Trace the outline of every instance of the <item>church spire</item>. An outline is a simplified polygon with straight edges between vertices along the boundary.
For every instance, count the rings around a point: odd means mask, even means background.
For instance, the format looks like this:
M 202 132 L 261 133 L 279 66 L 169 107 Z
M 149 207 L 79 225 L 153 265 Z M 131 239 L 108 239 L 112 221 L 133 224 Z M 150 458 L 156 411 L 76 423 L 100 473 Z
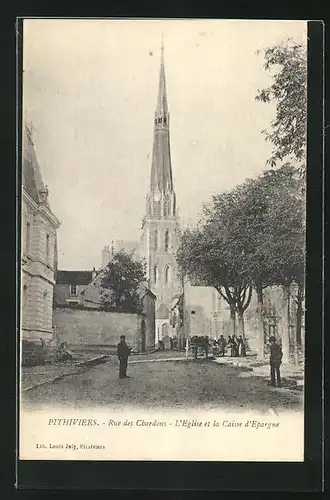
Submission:
M 155 112 L 154 125 L 154 138 L 151 173 L 150 184 L 150 191 L 152 194 L 157 193 L 160 197 L 162 193 L 168 192 L 173 193 L 173 189 L 172 172 L 170 150 L 169 127 L 169 114 L 168 110 L 165 71 L 164 56 L 164 45 L 162 39 L 158 95 L 157 104 Z
M 157 298 L 155 319 L 157 332 L 162 328 L 162 333 L 157 333 L 156 342 L 165 333 L 164 324 L 169 330 L 170 324 L 170 312 L 174 297 L 181 293 L 181 283 L 177 280 L 178 272 L 175 256 L 179 243 L 179 222 L 176 204 L 176 195 L 173 187 L 169 131 L 169 116 L 166 87 L 164 55 L 164 45 L 162 40 L 160 59 L 160 65 L 158 93 L 154 118 L 154 130 L 150 185 L 146 200 L 146 211 L 142 228 L 140 254 L 145 260 L 149 286 Z
M 162 35 L 161 56 L 160 73 L 159 82 L 159 86 L 157 106 L 157 112 L 161 115 L 165 116 L 168 112 L 167 100 L 166 85 L 165 71 L 164 58 L 164 48 L 163 37 Z

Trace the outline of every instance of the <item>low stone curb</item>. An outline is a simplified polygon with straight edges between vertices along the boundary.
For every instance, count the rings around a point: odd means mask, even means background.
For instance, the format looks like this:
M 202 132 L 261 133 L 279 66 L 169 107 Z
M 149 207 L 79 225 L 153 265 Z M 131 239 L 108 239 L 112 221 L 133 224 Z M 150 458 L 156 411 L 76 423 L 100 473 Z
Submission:
M 75 366 L 87 366 L 102 363 L 106 361 L 109 357 L 108 355 L 100 355 L 102 356 L 97 356 L 93 358 L 86 360 L 80 362 L 75 364 Z
M 185 361 L 186 359 L 187 358 L 183 358 L 177 357 L 175 358 L 164 358 L 150 359 L 132 360 L 129 363 L 129 364 L 144 363 L 161 362 L 172 361 Z M 193 358 L 189 358 L 187 359 L 192 359 Z
M 108 356 L 106 355 L 96 357 L 76 363 L 75 364 L 72 370 L 72 371 L 66 373 L 66 372 L 58 375 L 54 377 L 49 378 L 37 383 L 27 387 L 24 389 L 22 389 L 22 392 L 26 392 L 32 389 L 61 380 L 67 376 L 74 375 L 76 372 L 75 368 L 82 368 L 85 366 L 92 366 L 100 363 L 104 363 L 107 360 Z

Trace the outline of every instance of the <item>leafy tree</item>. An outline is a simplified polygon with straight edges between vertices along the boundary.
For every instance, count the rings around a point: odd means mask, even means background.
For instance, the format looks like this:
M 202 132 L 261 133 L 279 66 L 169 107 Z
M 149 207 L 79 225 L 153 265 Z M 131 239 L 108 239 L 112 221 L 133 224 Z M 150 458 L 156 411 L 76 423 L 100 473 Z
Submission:
M 272 102 L 276 103 L 276 117 L 271 123 L 271 130 L 262 130 L 267 140 L 275 146 L 267 163 L 272 167 L 285 158 L 293 160 L 299 163 L 300 172 L 304 172 L 305 168 L 307 113 L 307 56 L 306 47 L 301 44 L 295 43 L 291 38 L 282 43 L 267 48 L 264 53 L 265 62 L 264 67 L 266 71 L 271 73 L 273 82 L 269 87 L 259 90 L 256 95 L 256 100 L 266 103 Z
M 258 318 L 260 327 L 264 330 L 263 290 L 268 286 L 279 285 L 283 287 L 287 303 L 289 303 L 291 283 L 295 283 L 298 287 L 297 299 L 297 315 L 300 315 L 300 322 L 297 316 L 297 337 L 301 326 L 302 306 L 304 282 L 305 248 L 305 207 L 304 184 L 297 170 L 288 164 L 278 169 L 266 171 L 260 177 L 245 182 L 245 203 L 247 214 L 251 213 L 255 218 L 255 223 L 253 227 L 255 245 L 250 245 L 249 266 L 250 276 L 258 297 Z M 259 347 L 261 356 L 264 348 L 263 343 L 264 335 L 260 334 L 260 343 Z
M 139 313 L 142 312 L 143 307 L 140 299 L 139 290 L 140 285 L 146 281 L 146 276 L 144 264 L 136 260 L 129 254 L 123 251 L 119 251 L 113 255 L 112 259 L 102 272 L 101 285 L 106 291 L 103 295 L 103 304 L 104 308 L 114 307 Z
M 288 287 L 294 281 L 303 280 L 304 270 L 304 201 L 300 187 L 302 182 L 295 168 L 285 164 L 281 169 L 267 171 L 255 179 L 250 179 L 230 192 L 213 197 L 213 203 L 204 209 L 203 217 L 196 229 L 183 232 L 181 245 L 177 254 L 178 263 L 183 272 L 191 279 L 198 278 L 208 285 L 214 286 L 230 306 L 232 329 L 237 313 L 240 332 L 244 336 L 244 322 L 243 315 L 251 300 L 252 288 L 256 289 L 259 304 L 260 334 L 261 343 L 260 352 L 263 356 L 263 340 L 264 336 L 263 317 L 263 289 L 276 284 Z
M 240 189 L 238 188 L 232 192 L 213 197 L 213 204 L 209 207 L 204 207 L 204 217 L 197 228 L 193 230 L 185 230 L 182 235 L 181 244 L 177 254 L 178 263 L 183 273 L 191 279 L 198 279 L 203 281 L 206 285 L 213 286 L 226 301 L 229 305 L 231 314 L 231 329 L 235 332 L 235 318 L 237 312 L 240 332 L 244 337 L 244 322 L 243 315 L 251 300 L 252 288 L 246 269 L 244 260 L 245 246 L 241 234 L 243 227 L 243 207 L 240 201 Z

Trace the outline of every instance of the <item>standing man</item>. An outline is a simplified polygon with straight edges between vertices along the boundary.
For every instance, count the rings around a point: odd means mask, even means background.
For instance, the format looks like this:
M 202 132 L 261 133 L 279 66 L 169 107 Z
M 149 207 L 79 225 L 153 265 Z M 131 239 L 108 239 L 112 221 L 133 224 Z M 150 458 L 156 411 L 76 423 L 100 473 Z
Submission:
M 209 345 L 209 338 L 210 337 L 206 336 L 204 338 L 204 343 L 205 355 L 206 359 L 208 359 Z
M 238 357 L 239 355 L 238 350 L 239 352 L 239 346 L 238 339 L 235 333 L 234 333 L 232 337 L 232 341 L 234 345 L 234 357 Z
M 123 336 L 120 336 L 120 341 L 118 345 L 117 346 L 117 354 L 119 361 L 119 378 L 128 378 L 126 374 L 127 371 L 128 357 L 130 354 L 131 348 L 128 347 L 125 340 L 125 335 L 121 335 Z
M 271 385 L 276 386 L 275 374 L 276 374 L 277 384 L 278 387 L 281 387 L 280 366 L 282 362 L 282 356 L 283 356 L 281 347 L 277 344 L 274 336 L 270 336 L 270 363 Z
M 247 356 L 246 355 L 246 349 L 244 341 L 242 335 L 240 335 L 238 339 L 238 356 L 243 357 Z
M 218 342 L 219 350 L 219 354 L 220 356 L 224 356 L 225 355 L 225 351 L 226 343 L 224 338 L 223 335 L 220 335 L 220 338 Z

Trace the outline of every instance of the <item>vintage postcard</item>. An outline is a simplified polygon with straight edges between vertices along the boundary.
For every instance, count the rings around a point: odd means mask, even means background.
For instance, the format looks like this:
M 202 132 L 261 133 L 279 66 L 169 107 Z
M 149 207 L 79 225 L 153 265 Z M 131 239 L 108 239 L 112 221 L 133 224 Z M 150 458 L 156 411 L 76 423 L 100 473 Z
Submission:
M 305 203 L 307 102 L 307 21 L 51 19 L 30 19 L 23 20 L 22 111 L 18 125 L 22 137 L 21 152 L 21 291 L 19 459 L 26 460 L 304 461 L 304 364 L 305 324 Z

